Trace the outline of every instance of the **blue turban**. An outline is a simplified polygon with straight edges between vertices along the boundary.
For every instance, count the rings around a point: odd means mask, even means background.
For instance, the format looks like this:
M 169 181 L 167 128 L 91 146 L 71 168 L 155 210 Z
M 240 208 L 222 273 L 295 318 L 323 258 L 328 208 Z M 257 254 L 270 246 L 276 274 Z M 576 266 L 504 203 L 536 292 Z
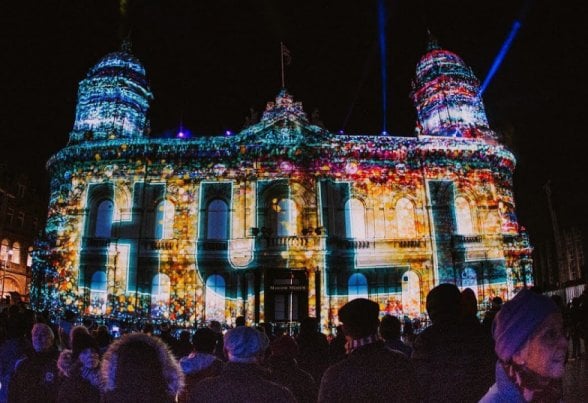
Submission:
M 541 295 L 529 290 L 525 289 L 517 294 L 513 299 L 505 303 L 499 311 L 493 321 L 492 328 L 493 335 L 495 342 L 495 351 L 501 361 L 508 362 L 516 352 L 520 350 L 523 345 L 550 314 L 559 312 L 559 308 L 549 297 Z

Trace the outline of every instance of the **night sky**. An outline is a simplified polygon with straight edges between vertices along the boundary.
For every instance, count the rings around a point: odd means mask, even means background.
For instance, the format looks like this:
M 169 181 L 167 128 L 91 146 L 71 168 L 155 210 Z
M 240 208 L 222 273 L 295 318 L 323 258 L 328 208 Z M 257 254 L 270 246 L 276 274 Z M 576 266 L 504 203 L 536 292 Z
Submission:
M 152 136 L 169 136 L 178 130 L 180 122 L 196 136 L 241 129 L 251 106 L 261 113 L 267 101 L 273 100 L 280 88 L 280 41 L 284 41 L 292 54 L 292 64 L 286 69 L 286 86 L 309 114 L 317 107 L 328 130 L 373 135 L 382 131 L 382 86 L 378 39 L 377 0 L 286 1 L 170 0 L 128 0 L 127 26 L 132 29 L 133 53 L 143 62 L 155 98 L 150 111 Z M 491 127 L 505 136 L 518 161 L 515 177 L 515 195 L 520 223 L 528 229 L 533 244 L 552 236 L 543 184 L 551 178 L 555 205 L 562 229 L 575 225 L 588 237 L 585 154 L 586 84 L 588 49 L 584 25 L 588 18 L 586 2 L 522 1 L 518 0 L 470 1 L 386 1 L 387 20 L 388 133 L 405 137 L 413 134 L 415 114 L 409 95 L 416 64 L 425 50 L 427 26 L 437 38 L 441 46 L 460 55 L 482 82 L 516 18 L 522 19 L 522 26 L 500 69 L 483 96 Z M 102 56 L 121 47 L 121 20 L 118 2 L 109 0 L 29 1 L 0 2 L 0 118 L 2 134 L 0 159 L 32 176 L 43 193 L 47 189 L 44 164 L 48 157 L 66 145 L 73 124 L 78 83 Z

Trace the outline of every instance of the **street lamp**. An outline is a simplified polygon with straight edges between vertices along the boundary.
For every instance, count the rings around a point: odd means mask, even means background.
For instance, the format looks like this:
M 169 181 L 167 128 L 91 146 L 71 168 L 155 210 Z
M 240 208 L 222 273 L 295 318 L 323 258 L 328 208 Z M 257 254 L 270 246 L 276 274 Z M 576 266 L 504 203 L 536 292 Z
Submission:
M 3 301 L 4 297 L 5 279 L 7 271 L 8 266 L 9 268 L 9 263 L 11 260 L 13 253 L 14 253 L 12 249 L 8 249 L 5 255 L 5 258 L 3 268 L 2 284 L 1 286 L 0 297 Z

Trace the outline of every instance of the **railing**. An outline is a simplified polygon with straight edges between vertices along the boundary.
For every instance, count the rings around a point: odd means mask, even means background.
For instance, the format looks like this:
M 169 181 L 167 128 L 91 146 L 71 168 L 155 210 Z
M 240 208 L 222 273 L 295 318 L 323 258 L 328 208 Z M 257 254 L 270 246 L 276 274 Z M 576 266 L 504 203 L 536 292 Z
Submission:
M 209 251 L 223 251 L 228 249 L 228 241 L 224 240 L 200 240 L 198 243 L 198 248 L 202 250 Z
M 363 240 L 348 238 L 330 238 L 328 241 L 329 246 L 335 247 L 339 249 L 359 249 L 380 248 L 411 249 L 426 248 L 426 239 L 421 238 L 417 239 L 412 238 L 408 239 L 404 238 L 393 238 L 373 240 Z
M 295 235 L 291 236 L 263 237 L 258 237 L 258 241 L 262 247 L 277 248 L 284 247 L 293 248 L 300 247 L 302 248 L 307 247 L 311 247 L 319 244 L 319 237 L 315 236 L 298 236 Z
M 454 245 L 462 244 L 481 243 L 482 241 L 482 235 L 453 235 L 453 239 Z

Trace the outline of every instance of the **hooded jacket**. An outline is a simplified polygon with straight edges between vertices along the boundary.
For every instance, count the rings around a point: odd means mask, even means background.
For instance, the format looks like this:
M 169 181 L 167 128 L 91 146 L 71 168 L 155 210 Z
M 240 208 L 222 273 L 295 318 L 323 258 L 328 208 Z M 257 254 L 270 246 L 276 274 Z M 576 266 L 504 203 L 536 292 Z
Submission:
M 173 402 L 178 394 L 182 390 L 184 383 L 184 376 L 178 363 L 166 344 L 158 338 L 140 333 L 133 333 L 125 336 L 111 344 L 104 356 L 102 366 L 102 374 L 104 394 L 104 402 Z

